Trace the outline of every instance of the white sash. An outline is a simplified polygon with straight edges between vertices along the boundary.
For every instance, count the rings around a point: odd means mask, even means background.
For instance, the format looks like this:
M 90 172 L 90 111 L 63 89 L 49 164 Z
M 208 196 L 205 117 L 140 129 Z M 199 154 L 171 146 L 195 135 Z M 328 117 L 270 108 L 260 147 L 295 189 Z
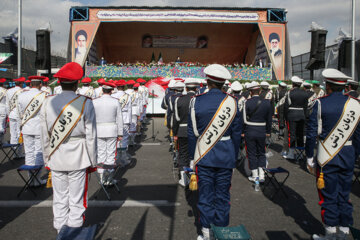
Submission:
M 50 134 L 50 151 L 49 158 L 67 138 L 71 133 L 76 126 L 82 115 L 84 110 L 87 98 L 81 95 L 68 102 L 64 107 L 57 118 L 51 129 Z
M 9 113 L 10 112 L 16 107 L 17 103 L 18 96 L 22 91 L 22 89 L 20 89 L 16 91 L 10 100 L 9 106 L 10 104 L 10 109 Z
M 127 104 L 129 100 L 129 95 L 125 93 L 124 95 L 119 98 L 119 103 L 120 101 L 121 108 L 124 108 Z
M 332 130 L 328 135 L 324 141 L 319 140 L 319 143 L 317 157 L 318 162 L 321 167 L 325 166 L 329 162 L 334 158 L 346 143 L 352 135 L 356 128 L 358 124 L 360 117 L 360 105 L 358 101 L 354 99 L 349 98 L 345 104 L 342 115 L 341 116 L 337 123 Z
M 25 109 L 24 114 L 22 117 L 21 122 L 21 126 L 22 126 L 36 114 L 40 109 L 46 97 L 46 92 L 41 92 L 39 93 L 33 97 L 33 98 L 28 104 Z
M 87 91 L 83 94 L 84 96 L 92 98 L 91 97 L 93 96 L 94 90 L 92 87 L 89 87 Z
M 136 97 L 136 93 L 134 90 L 130 95 L 132 99 L 132 103 L 134 103 L 135 99 L 137 96 Z
M 228 128 L 231 124 L 233 120 L 236 115 L 237 109 L 237 102 L 232 97 L 226 96 L 220 105 L 212 119 L 203 133 L 198 139 L 197 141 L 194 158 L 194 166 L 211 150 L 222 137 Z
M 2 87 L 2 91 L 0 93 L 0 102 L 2 100 L 5 95 L 7 91 L 7 89 L 3 88 Z
M 270 90 L 266 93 L 265 98 L 265 99 L 270 100 L 272 99 L 272 91 Z

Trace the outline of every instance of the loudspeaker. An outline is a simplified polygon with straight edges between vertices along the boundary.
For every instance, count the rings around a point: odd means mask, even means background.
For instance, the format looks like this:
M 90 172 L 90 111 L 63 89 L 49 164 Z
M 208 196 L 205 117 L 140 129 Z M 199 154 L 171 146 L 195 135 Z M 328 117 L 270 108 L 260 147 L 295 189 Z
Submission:
M 12 64 L 13 65 L 17 65 L 17 44 L 11 39 L 13 38 L 4 38 L 5 47 L 4 52 L 8 53 L 12 53 L 13 54 L 7 61 L 6 59 L 6 63 Z
M 308 63 L 306 67 L 305 68 L 309 70 L 314 70 L 322 68 L 326 67 L 325 66 L 325 56 L 326 40 L 327 30 L 317 30 L 315 31 L 311 31 L 311 43 L 310 58 Z
M 46 69 L 50 70 L 51 68 L 51 58 L 50 51 L 51 53 L 50 38 L 50 32 L 47 30 L 37 30 L 36 33 L 36 47 L 37 45 L 36 52 L 36 56 L 35 65 L 37 69 Z

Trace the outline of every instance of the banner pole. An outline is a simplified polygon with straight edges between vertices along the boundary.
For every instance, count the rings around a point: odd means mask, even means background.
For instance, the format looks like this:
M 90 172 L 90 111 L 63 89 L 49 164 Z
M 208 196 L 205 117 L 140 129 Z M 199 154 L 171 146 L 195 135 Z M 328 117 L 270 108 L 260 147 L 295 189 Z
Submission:
M 356 52 L 355 45 L 355 25 L 356 13 L 355 8 L 356 10 L 355 0 L 352 0 L 352 40 L 351 57 L 351 75 L 354 81 L 356 81 L 355 70 L 355 50 Z
M 22 61 L 22 0 L 18 0 L 18 40 L 17 45 L 18 43 L 18 48 L 17 70 L 17 76 L 18 78 L 21 77 L 21 73 L 22 65 L 21 67 Z

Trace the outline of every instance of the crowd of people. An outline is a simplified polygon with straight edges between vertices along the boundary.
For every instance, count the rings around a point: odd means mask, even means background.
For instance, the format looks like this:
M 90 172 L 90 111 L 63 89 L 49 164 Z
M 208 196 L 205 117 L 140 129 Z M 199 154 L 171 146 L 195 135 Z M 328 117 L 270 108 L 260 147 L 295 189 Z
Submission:
M 326 232 L 325 236 L 314 235 L 312 239 L 345 239 L 349 234 L 348 226 L 353 224 L 351 204 L 349 200 L 354 165 L 360 153 L 360 112 L 359 95 L 357 91 L 358 83 L 336 69 L 325 69 L 322 74 L 325 80 L 325 90 L 320 87 L 320 83 L 316 81 L 308 82 L 296 76 L 291 77 L 292 85 L 290 89 L 283 81 L 273 90 L 267 82 L 253 82 L 243 85 L 237 81 L 230 83 L 232 76 L 226 67 L 218 64 L 212 64 L 203 69 L 207 79 L 200 80 L 194 78 L 170 80 L 161 108 L 166 109 L 166 125 L 169 131 L 170 144 L 179 153 L 175 163 L 179 170 L 179 184 L 192 190 L 198 189 L 197 208 L 200 214 L 201 233 L 197 239 L 211 239 L 210 225 L 224 227 L 229 224 L 231 178 L 244 140 L 251 173 L 248 181 L 264 183 L 267 164 L 266 154 L 266 140 L 272 133 L 273 117 L 278 118 L 279 135 L 284 135 L 284 158 L 294 159 L 294 148 L 305 147 L 308 171 L 317 176 L 322 217 Z M 3 143 L 8 118 L 10 131 L 10 144 L 17 144 L 22 137 L 24 148 L 17 148 L 17 157 L 25 153 L 25 164 L 30 166 L 43 165 L 50 170 L 53 189 L 53 201 L 54 227 L 58 232 L 64 225 L 81 228 L 87 204 L 87 193 L 88 173 L 96 168 L 102 184 L 111 185 L 116 183 L 113 168 L 98 167 L 118 164 L 125 166 L 130 163 L 128 147 L 135 144 L 135 136 L 141 134 L 142 123 L 145 119 L 149 93 L 144 79 L 108 81 L 98 80 L 98 88 L 90 87 L 91 79 L 83 77 L 83 69 L 79 64 L 72 62 L 65 64 L 54 76 L 59 84 L 53 91 L 47 84 L 48 78 L 40 76 L 14 79 L 16 86 L 9 89 L 2 88 L 6 79 L 0 79 L 0 136 Z M 45 184 L 46 180 L 37 176 L 32 185 Z M 78 87 L 81 79 L 82 87 Z
M 49 175 L 52 182 L 53 194 L 53 211 L 54 217 L 53 226 L 59 232 L 64 225 L 71 227 L 79 227 L 83 225 L 85 211 L 87 207 L 87 193 L 88 173 L 94 170 L 98 172 L 101 183 L 110 186 L 116 183 L 114 177 L 115 169 L 102 166 L 114 166 L 125 167 L 132 161 L 127 147 L 136 145 L 135 136 L 141 134 L 142 124 L 146 117 L 146 107 L 149 95 L 148 90 L 144 85 L 146 81 L 142 79 L 130 80 L 106 81 L 102 79 L 98 80 L 99 88 L 90 87 L 91 78 L 83 78 L 83 69 L 78 63 L 70 62 L 63 66 L 54 76 L 58 81 L 59 85 L 54 88 L 54 95 L 51 88 L 47 86 L 48 78 L 40 76 L 30 76 L 27 80 L 23 77 L 13 80 L 17 86 L 9 89 L 2 87 L 7 79 L 0 79 L 0 128 L 1 143 L 5 141 L 4 137 L 8 118 L 9 119 L 10 137 L 10 143 L 18 146 L 23 141 L 17 149 L 16 156 L 25 158 L 25 165 L 32 166 L 44 166 L 51 171 Z M 43 179 L 39 173 L 30 181 L 30 186 L 38 186 L 46 183 L 48 179 L 45 172 Z M 81 79 L 82 87 L 77 88 Z M 29 83 L 23 88 L 24 82 Z M 29 180 L 32 175 L 29 171 Z
M 320 86 L 320 81 L 306 81 L 296 76 L 291 77 L 292 86 L 290 88 L 281 80 L 273 90 L 267 82 L 254 81 L 243 85 L 237 81 L 230 83 L 231 74 L 223 65 L 213 64 L 204 69 L 206 80 L 197 79 L 171 80 L 161 106 L 166 110 L 166 125 L 169 131 L 170 144 L 176 153 L 175 164 L 179 171 L 179 184 L 187 189 L 192 189 L 192 174 L 197 176 L 199 198 L 197 204 L 202 228 L 198 240 L 212 239 L 210 230 L 211 224 L 225 228 L 229 223 L 231 178 L 233 173 L 232 169 L 236 167 L 240 149 L 245 147 L 251 173 L 248 179 L 252 182 L 264 182 L 267 164 L 266 151 L 266 139 L 271 136 L 273 119 L 277 119 L 278 134 L 284 141 L 282 155 L 286 159 L 295 160 L 295 147 L 305 149 L 308 171 L 317 176 L 322 217 L 326 232 L 325 236 L 313 235 L 313 239 L 346 239 L 349 234 L 349 225 L 353 224 L 351 203 L 349 198 L 355 161 L 358 159 L 360 151 L 360 111 L 358 83 L 336 69 L 325 69 L 322 74 L 325 80 L 325 89 Z

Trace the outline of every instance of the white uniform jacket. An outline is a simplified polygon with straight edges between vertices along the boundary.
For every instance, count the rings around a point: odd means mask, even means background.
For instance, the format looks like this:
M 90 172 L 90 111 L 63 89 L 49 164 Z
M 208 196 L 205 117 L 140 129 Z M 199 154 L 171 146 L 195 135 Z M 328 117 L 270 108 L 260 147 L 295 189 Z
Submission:
M 95 98 L 101 97 L 103 93 L 102 87 L 97 87 L 99 88 L 96 88 L 94 92 L 95 92 Z
M 22 92 L 18 97 L 17 107 L 19 111 L 20 116 L 19 117 L 21 120 L 26 108 L 30 102 L 30 101 L 38 94 L 42 92 L 36 88 L 31 88 L 30 90 Z M 24 124 L 22 128 L 22 132 L 23 134 L 32 135 L 40 135 L 40 127 L 39 116 L 39 112 L 38 112 L 30 119 Z
M 127 89 L 125 92 L 130 95 L 132 104 L 132 115 L 140 116 L 140 113 L 139 108 L 140 104 L 139 100 L 138 93 L 136 92 L 132 89 Z
M 18 113 L 18 109 L 17 111 L 16 106 L 10 113 L 10 101 L 15 93 L 19 91 L 20 94 L 22 90 L 23 91 L 19 86 L 15 86 L 7 91 L 6 96 L 6 112 L 9 117 L 10 118 L 15 119 L 19 119 Z
M 91 98 L 95 98 L 95 89 L 91 88 L 93 87 L 84 86 L 80 88 L 78 88 L 76 93 L 82 95 L 88 94 L 86 96 Z M 90 94 L 91 92 L 91 96 Z M 90 89 L 92 90 L 89 90 Z
M 106 94 L 94 100 L 93 101 L 95 111 L 97 128 L 97 138 L 110 138 L 114 137 L 123 136 L 123 122 L 122 115 L 121 106 L 118 100 L 107 94 Z
M 78 96 L 72 91 L 63 91 L 61 94 L 47 97 L 44 102 L 40 111 L 40 115 L 41 137 L 43 154 L 45 163 L 50 169 L 57 171 L 71 171 L 84 169 L 90 166 L 96 166 L 97 162 L 96 158 L 97 148 L 97 143 L 96 141 L 97 137 L 95 111 L 92 101 L 89 97 L 86 101 L 83 114 L 76 126 L 71 133 L 67 140 L 62 143 L 49 160 L 50 148 L 50 142 L 49 133 L 58 116 L 66 104 Z
M 122 108 L 123 123 L 125 124 L 129 124 L 131 123 L 132 107 L 131 97 L 129 95 L 128 100 L 127 104 Z M 119 100 L 124 94 L 127 94 L 123 91 L 119 90 L 118 92 L 111 95 L 113 97 Z
M 8 90 L 4 89 L 6 88 L 0 87 L 0 93 L 4 91 L 4 94 L 1 96 L 3 96 L 0 100 L 0 114 L 1 116 L 5 116 L 7 115 L 6 102 L 7 97 L 5 96 L 7 95 L 6 92 Z

